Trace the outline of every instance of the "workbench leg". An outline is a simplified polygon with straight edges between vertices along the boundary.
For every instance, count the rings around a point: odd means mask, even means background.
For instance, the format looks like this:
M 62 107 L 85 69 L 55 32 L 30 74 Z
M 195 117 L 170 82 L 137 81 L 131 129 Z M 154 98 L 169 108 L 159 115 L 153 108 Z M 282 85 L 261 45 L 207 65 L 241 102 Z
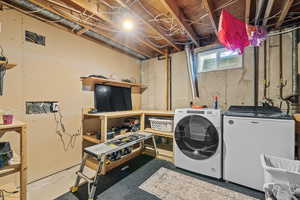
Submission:
M 88 157 L 88 156 L 86 153 L 83 157 L 82 163 L 81 163 L 79 171 L 75 174 L 77 174 L 77 175 L 74 186 L 71 188 L 71 192 L 73 193 L 78 191 L 78 188 L 80 183 L 80 179 L 81 179 L 79 175 L 77 173 L 83 173 L 84 168 L 86 163 L 86 161 Z
M 157 156 L 158 155 L 156 143 L 154 134 L 152 137 L 152 139 L 155 152 L 155 156 Z
M 20 133 L 20 148 L 21 163 L 20 178 L 20 199 L 22 200 L 26 200 L 27 198 L 27 139 L 26 130 L 26 126 L 23 126 Z
M 107 117 L 105 117 L 101 119 L 101 143 L 103 143 L 107 141 Z
M 97 186 L 100 176 L 101 171 L 104 164 L 105 162 L 104 157 L 103 155 L 99 163 L 93 183 L 92 184 L 91 182 L 92 186 L 93 187 L 89 188 L 89 199 L 87 200 L 94 200 L 96 190 Z

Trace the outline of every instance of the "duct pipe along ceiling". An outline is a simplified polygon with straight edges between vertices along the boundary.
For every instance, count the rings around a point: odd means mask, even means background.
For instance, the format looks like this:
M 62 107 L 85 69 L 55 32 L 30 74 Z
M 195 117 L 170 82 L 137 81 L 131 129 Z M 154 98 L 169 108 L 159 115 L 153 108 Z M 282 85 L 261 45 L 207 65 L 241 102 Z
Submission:
M 16 6 L 21 9 L 24 9 L 24 12 L 36 12 L 41 16 L 48 20 L 54 21 L 58 24 L 62 25 L 69 28 L 75 32 L 79 31 L 79 30 L 83 29 L 83 27 L 76 23 L 66 19 L 41 7 L 30 2 L 26 0 L 3 0 L 3 2 Z M 148 58 L 128 48 L 127 47 L 117 43 L 106 37 L 95 32 L 91 31 L 88 31 L 83 34 L 91 38 L 105 43 L 111 46 L 135 57 L 139 59 L 144 60 Z
M 187 61 L 187 65 L 189 76 L 191 89 L 192 95 L 192 100 L 193 100 L 197 97 L 199 97 L 199 94 L 197 86 L 197 73 L 195 69 L 196 69 L 195 63 L 194 61 L 194 57 L 191 50 L 190 45 L 185 45 L 185 52 Z

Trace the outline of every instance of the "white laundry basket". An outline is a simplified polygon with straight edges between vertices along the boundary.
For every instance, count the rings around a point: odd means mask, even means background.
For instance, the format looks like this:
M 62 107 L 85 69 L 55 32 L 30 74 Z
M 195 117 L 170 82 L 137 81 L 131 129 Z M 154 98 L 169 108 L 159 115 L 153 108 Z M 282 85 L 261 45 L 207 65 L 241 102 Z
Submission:
M 150 123 L 151 127 L 151 129 L 164 132 L 172 132 L 173 126 L 173 120 L 165 119 L 149 118 Z
M 300 161 L 291 160 L 267 155 L 261 155 L 261 161 L 264 171 L 264 177 L 265 181 L 264 188 L 266 195 L 272 193 L 272 195 L 276 197 L 276 199 L 280 200 L 291 199 L 299 199 L 294 196 L 299 196 L 300 184 Z M 276 194 L 273 193 L 276 188 Z

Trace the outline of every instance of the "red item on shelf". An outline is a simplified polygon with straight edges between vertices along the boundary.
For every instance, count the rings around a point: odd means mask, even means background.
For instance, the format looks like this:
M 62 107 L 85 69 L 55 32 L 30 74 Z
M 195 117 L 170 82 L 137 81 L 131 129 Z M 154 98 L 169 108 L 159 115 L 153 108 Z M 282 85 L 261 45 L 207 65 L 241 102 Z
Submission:
M 14 123 L 13 122 L 13 115 L 3 115 L 3 123 L 6 125 Z
M 218 34 L 218 38 L 220 42 L 221 43 L 227 48 L 231 50 L 239 50 L 240 55 L 244 52 L 244 48 L 250 45 L 246 29 L 246 23 L 242 21 L 235 17 L 225 10 L 223 9 L 220 17 Z

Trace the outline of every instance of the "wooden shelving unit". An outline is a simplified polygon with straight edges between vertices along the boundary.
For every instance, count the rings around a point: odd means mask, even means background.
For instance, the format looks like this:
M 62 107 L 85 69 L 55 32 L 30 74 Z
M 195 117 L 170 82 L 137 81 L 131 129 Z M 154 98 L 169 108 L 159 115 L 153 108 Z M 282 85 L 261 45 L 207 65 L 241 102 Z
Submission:
M 13 68 L 17 66 L 17 64 L 15 63 L 8 63 L 6 66 L 7 71 L 8 70 Z M 0 65 L 6 64 L 6 61 L 0 61 Z
M 132 117 L 139 118 L 141 126 L 140 130 L 153 133 L 158 136 L 170 138 L 174 138 L 172 133 L 158 131 L 148 128 L 145 129 L 145 120 L 146 116 L 167 117 L 173 117 L 175 112 L 169 111 L 149 111 L 141 110 L 131 111 L 111 112 L 91 114 L 88 113 L 88 109 L 83 109 L 83 120 L 82 118 L 83 125 L 83 142 L 89 142 L 88 145 L 90 147 L 90 143 L 95 144 L 99 144 L 99 143 L 107 141 L 107 136 L 108 124 L 109 120 L 116 119 Z M 102 172 L 103 175 L 108 171 L 139 155 L 142 153 L 143 149 L 136 148 L 133 152 L 123 157 L 119 160 L 111 162 L 105 165 L 105 167 Z M 164 149 L 158 149 L 159 157 L 167 157 L 171 161 L 173 156 L 173 151 L 168 151 Z M 98 165 L 97 161 L 93 159 L 88 159 L 86 163 L 87 166 L 93 169 L 96 169 Z M 101 140 L 97 139 L 95 135 L 91 135 L 89 134 L 96 132 L 101 132 Z M 87 144 L 83 144 L 83 148 L 85 148 Z
M 20 191 L 18 195 L 19 195 L 21 200 L 25 200 L 27 199 L 26 194 L 27 196 L 27 152 L 26 145 L 27 147 L 26 125 L 25 123 L 17 121 L 16 120 L 13 124 L 7 125 L 0 124 L 0 137 L 7 133 L 15 132 L 19 133 L 20 137 L 20 161 L 18 162 L 13 162 L 9 165 L 0 169 L 0 178 L 9 175 L 19 172 L 20 172 Z M 9 200 L 13 200 L 16 198 L 14 197 L 10 198 L 9 196 L 8 198 L 4 198 Z M 0 186 L 0 188 L 5 188 L 8 186 L 6 185 L 4 186 Z

